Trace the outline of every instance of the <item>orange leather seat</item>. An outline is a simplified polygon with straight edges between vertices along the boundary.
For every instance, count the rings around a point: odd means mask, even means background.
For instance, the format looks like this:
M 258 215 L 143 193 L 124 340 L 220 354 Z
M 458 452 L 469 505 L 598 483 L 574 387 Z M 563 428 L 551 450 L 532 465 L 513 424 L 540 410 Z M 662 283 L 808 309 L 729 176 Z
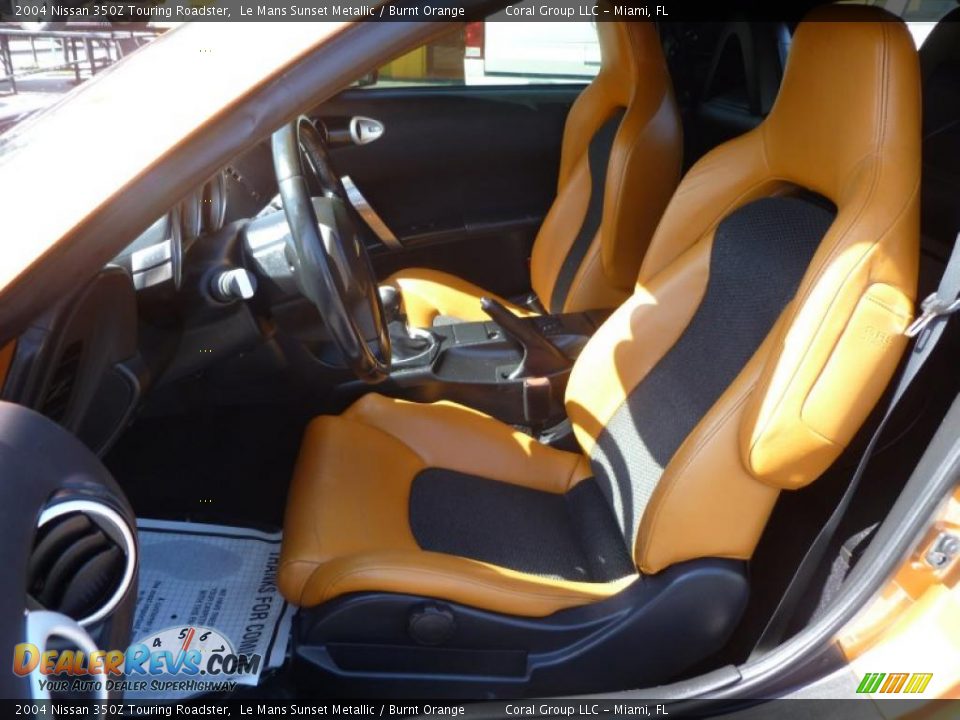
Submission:
M 597 22 L 602 61 L 598 75 L 573 104 L 564 128 L 557 196 L 536 237 L 531 258 L 531 285 L 542 306 L 552 313 L 616 307 L 630 295 L 643 255 L 679 178 L 682 151 L 681 128 L 670 79 L 653 23 Z M 495 297 L 521 316 L 535 315 L 534 310 L 511 303 L 468 281 L 440 271 L 414 268 L 400 271 L 386 281 L 400 290 L 404 308 L 412 327 L 430 327 L 438 316 L 466 321 L 489 319 L 479 306 L 481 296 Z
M 310 607 L 355 593 L 403 593 L 531 619 L 606 601 L 654 578 L 712 559 L 749 560 L 779 494 L 813 482 L 837 458 L 877 402 L 906 345 L 918 269 L 918 197 L 920 170 L 920 94 L 916 52 L 906 27 L 877 9 L 835 5 L 817 11 L 797 29 L 780 94 L 770 115 L 758 128 L 710 152 L 684 177 L 651 243 L 632 294 L 599 329 L 575 363 L 565 401 L 581 453 L 549 448 L 481 413 L 449 403 L 420 405 L 369 394 L 340 416 L 316 418 L 307 430 L 289 496 L 278 583 L 287 600 Z M 702 609 L 720 600 L 702 598 Z

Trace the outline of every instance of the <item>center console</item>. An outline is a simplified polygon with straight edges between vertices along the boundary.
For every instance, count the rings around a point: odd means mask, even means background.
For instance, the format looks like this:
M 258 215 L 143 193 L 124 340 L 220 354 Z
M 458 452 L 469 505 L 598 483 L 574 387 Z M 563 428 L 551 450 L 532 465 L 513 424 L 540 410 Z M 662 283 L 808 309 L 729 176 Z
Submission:
M 484 299 L 481 304 L 492 320 L 438 325 L 428 329 L 410 329 L 393 296 L 388 293 L 384 297 L 384 306 L 389 318 L 393 353 L 393 368 L 384 388 L 387 394 L 422 402 L 449 400 L 477 409 L 510 424 L 523 426 L 537 432 L 562 422 L 565 417 L 563 398 L 572 365 L 580 351 L 608 314 L 600 311 L 520 318 L 495 301 Z

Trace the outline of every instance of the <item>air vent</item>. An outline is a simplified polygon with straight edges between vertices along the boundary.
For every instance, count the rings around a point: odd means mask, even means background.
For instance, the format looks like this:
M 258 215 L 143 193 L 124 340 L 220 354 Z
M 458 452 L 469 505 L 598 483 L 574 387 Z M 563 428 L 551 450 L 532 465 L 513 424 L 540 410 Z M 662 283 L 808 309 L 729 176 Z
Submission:
M 37 610 L 26 613 L 26 641 L 43 652 L 49 649 L 63 650 L 68 649 L 80 650 L 89 657 L 99 650 L 96 643 L 87 632 L 73 621 L 57 613 Z M 32 699 L 38 701 L 50 701 L 52 695 L 61 696 L 65 694 L 57 690 L 52 692 L 48 683 L 49 677 L 44 675 L 39 666 L 30 673 L 30 690 Z M 110 696 L 106 683 L 97 683 L 94 687 L 94 697 L 101 702 L 107 701 Z M 61 700 L 74 701 L 81 699 L 76 692 L 68 691 L 65 697 L 56 697 Z
M 84 500 L 74 500 L 51 506 L 42 515 L 28 565 L 28 591 L 30 608 L 59 612 L 76 620 L 83 626 L 104 618 L 117 606 L 131 584 L 135 566 L 135 544 L 129 526 L 114 510 L 100 503 Z
M 75 381 L 79 369 L 83 346 L 82 342 L 78 340 L 70 344 L 64 351 L 53 373 L 38 410 L 44 415 L 57 422 L 61 422 L 66 414 L 73 391 Z

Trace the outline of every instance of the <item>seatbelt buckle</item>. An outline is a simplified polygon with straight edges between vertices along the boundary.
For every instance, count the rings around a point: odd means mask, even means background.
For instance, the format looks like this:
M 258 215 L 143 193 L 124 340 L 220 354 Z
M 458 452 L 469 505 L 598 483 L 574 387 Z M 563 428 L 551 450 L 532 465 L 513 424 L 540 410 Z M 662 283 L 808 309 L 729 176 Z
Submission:
M 921 302 L 921 312 L 903 333 L 909 338 L 914 338 L 930 325 L 933 321 L 939 317 L 950 315 L 960 310 L 960 297 L 951 303 L 942 299 L 935 291 Z

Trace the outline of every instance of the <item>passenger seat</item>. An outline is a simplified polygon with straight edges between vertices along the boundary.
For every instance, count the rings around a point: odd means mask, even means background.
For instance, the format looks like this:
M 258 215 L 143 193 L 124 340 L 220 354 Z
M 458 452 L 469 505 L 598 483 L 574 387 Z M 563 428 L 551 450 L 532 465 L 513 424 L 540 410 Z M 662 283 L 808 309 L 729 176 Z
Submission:
M 531 260 L 531 286 L 535 296 L 528 305 L 514 304 L 456 276 L 434 270 L 417 268 L 401 270 L 386 281 L 400 291 L 403 306 L 412 327 L 429 327 L 436 323 L 488 320 L 480 305 L 481 296 L 493 297 L 521 316 L 615 308 L 631 295 L 642 259 L 662 214 L 680 178 L 682 149 L 681 126 L 670 80 L 656 28 L 651 22 L 597 22 L 602 69 L 573 105 L 566 121 L 562 144 L 557 195 L 535 239 Z

